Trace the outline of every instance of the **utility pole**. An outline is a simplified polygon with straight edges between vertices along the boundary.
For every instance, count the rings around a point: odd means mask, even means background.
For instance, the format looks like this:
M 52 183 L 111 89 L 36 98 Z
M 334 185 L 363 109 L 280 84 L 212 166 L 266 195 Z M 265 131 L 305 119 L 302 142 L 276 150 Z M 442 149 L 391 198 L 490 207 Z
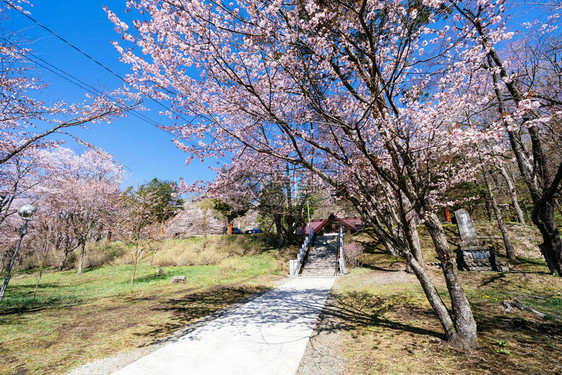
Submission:
M 306 201 L 307 205 L 308 221 L 309 224 L 311 220 L 310 215 L 309 199 L 307 195 Z
M 297 180 L 296 171 L 296 167 L 295 165 L 293 170 L 294 186 L 294 227 L 294 233 L 297 234 L 297 208 L 298 197 L 297 192 Z

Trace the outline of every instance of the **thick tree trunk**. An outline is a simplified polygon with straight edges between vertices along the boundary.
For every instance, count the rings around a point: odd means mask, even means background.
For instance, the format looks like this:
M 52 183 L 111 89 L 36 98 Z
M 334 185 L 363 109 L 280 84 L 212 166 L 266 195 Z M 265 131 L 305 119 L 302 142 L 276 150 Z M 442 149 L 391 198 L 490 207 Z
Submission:
M 517 192 L 511 178 L 508 173 L 503 164 L 499 169 L 508 187 L 509 192 L 512 203 L 518 219 L 519 223 L 526 224 L 523 212 L 518 202 Z
M 445 332 L 447 340 L 452 346 L 457 347 L 456 343 L 458 340 L 453 321 L 447 308 L 430 279 L 424 267 L 420 265 L 412 254 L 407 254 L 406 257 L 408 266 L 416 276 L 421 285 L 425 295 L 437 316 Z M 464 349 L 462 346 L 458 349 Z
M 543 237 L 543 244 L 540 245 L 541 250 L 551 273 L 555 273 L 559 276 L 562 276 L 562 243 L 559 230 L 555 221 L 554 220 L 554 204 L 553 200 L 549 202 L 539 202 L 535 203 L 532 216 L 533 223 L 538 227 Z
M 495 214 L 497 223 L 503 238 L 504 245 L 506 250 L 507 257 L 511 260 L 516 260 L 515 252 L 511 243 L 510 236 L 505 225 L 503 221 L 502 215 L 497 203 L 493 189 L 487 173 L 483 167 L 482 169 L 483 176 L 487 189 L 491 204 Z
M 58 269 L 59 271 L 63 271 L 64 267 L 65 267 L 68 256 L 68 255 L 70 251 L 69 249 L 65 247 L 63 250 L 63 254 L 59 263 Z
M 86 243 L 84 242 L 82 242 L 80 256 L 78 264 L 77 274 L 82 274 L 83 267 L 86 251 Z
M 282 215 L 278 214 L 274 214 L 273 216 L 276 230 L 278 238 L 278 242 L 277 247 L 280 248 L 284 248 L 286 245 L 286 239 L 283 232 L 284 232 L 282 224 Z
M 449 339 L 449 343 L 454 347 L 463 350 L 474 350 L 477 346 L 477 326 L 472 313 L 471 308 L 465 293 L 459 281 L 455 257 L 448 244 L 444 231 L 440 222 L 436 215 L 432 213 L 426 216 L 425 221 L 426 225 L 442 264 L 444 277 L 451 300 L 452 308 L 452 318 L 456 334 Z

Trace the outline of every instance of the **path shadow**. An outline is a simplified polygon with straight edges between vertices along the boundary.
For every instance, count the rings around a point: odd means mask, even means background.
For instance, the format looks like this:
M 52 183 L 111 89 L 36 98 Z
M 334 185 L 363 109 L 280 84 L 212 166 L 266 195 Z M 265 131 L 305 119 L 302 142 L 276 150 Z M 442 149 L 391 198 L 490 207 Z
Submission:
M 5 319 L 17 319 L 22 314 L 39 312 L 49 310 L 60 310 L 84 304 L 86 301 L 78 296 L 55 294 L 49 294 L 45 292 L 60 287 L 60 285 L 55 283 L 40 283 L 37 287 L 38 293 L 35 299 L 33 293 L 35 289 L 35 284 L 16 284 L 10 285 L 7 289 L 6 294 L 0 305 L 0 315 Z M 4 319 L 4 324 L 8 321 Z
M 166 272 L 164 272 L 161 274 L 152 273 L 144 276 L 136 277 L 135 278 L 134 282 L 137 283 L 144 283 L 148 282 L 155 281 L 165 280 L 170 278 L 170 274 Z M 124 283 L 129 283 L 130 281 L 125 279 Z
M 279 338 L 279 343 L 288 343 L 308 337 L 304 326 L 315 326 L 319 314 L 336 318 L 333 324 L 322 329 L 326 330 L 349 331 L 368 325 L 409 332 L 420 335 L 428 335 L 442 339 L 446 339 L 442 333 L 385 318 L 384 313 L 390 306 L 387 301 L 383 304 L 371 303 L 373 296 L 352 295 L 352 298 L 330 297 L 325 305 L 324 300 L 328 292 L 326 289 L 309 288 L 301 290 L 290 290 L 279 288 L 264 292 L 264 288 L 228 287 L 210 291 L 190 294 L 178 299 L 167 300 L 158 310 L 171 311 L 175 316 L 174 322 L 154 326 L 152 330 L 142 335 L 153 338 L 155 344 L 180 340 L 198 341 L 209 335 L 215 335 L 223 330 L 229 334 L 234 334 L 240 337 L 251 336 L 254 331 L 266 332 L 272 327 L 282 325 L 286 331 L 303 333 L 303 337 Z M 232 303 L 240 300 L 247 302 L 234 308 L 219 310 L 226 303 Z M 248 298 L 253 293 L 259 293 L 258 297 Z M 190 324 L 196 319 L 200 319 L 194 324 Z
M 152 309 L 156 311 L 167 311 L 172 313 L 173 317 L 173 321 L 161 324 L 153 325 L 150 331 L 143 333 L 135 333 L 135 335 L 152 338 L 153 340 L 150 345 L 170 341 L 189 332 L 189 329 L 184 329 L 189 325 L 195 321 L 199 321 L 197 327 L 204 323 L 215 320 L 215 319 L 239 305 L 259 296 L 269 290 L 270 288 L 259 286 L 252 287 L 248 286 L 218 286 L 204 291 L 187 294 L 179 298 L 174 298 L 163 301 Z M 231 307 L 225 310 L 229 306 Z

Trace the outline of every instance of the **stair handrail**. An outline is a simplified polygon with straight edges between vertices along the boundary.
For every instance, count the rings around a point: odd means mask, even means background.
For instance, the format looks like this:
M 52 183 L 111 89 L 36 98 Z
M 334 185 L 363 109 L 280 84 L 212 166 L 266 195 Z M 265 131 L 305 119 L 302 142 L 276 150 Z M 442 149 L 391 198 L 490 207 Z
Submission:
M 343 226 L 339 226 L 338 240 L 338 244 L 339 264 L 339 270 L 341 275 L 344 275 L 346 271 L 345 266 L 344 245 L 343 240 L 344 234 L 343 230 Z
M 305 239 L 303 245 L 302 245 L 296 260 L 290 260 L 290 276 L 298 276 L 303 265 L 310 246 L 312 244 L 314 237 L 314 232 L 313 228 L 309 224 L 309 235 Z

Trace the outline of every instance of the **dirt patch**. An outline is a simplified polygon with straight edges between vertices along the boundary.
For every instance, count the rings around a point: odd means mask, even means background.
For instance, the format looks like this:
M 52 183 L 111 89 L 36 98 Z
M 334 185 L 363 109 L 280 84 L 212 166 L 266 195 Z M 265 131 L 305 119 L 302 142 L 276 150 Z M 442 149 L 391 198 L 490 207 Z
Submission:
M 338 304 L 334 295 L 329 295 L 326 302 L 326 306 L 318 318 L 318 322 L 308 343 L 304 354 L 297 371 L 297 375 L 344 375 L 344 360 L 339 332 L 339 328 L 342 324 L 341 318 L 331 313 L 331 307 Z
M 359 270 L 347 276 L 342 281 L 342 285 L 355 285 L 359 287 L 371 285 L 380 285 L 404 283 L 412 283 L 417 282 L 415 275 L 403 271 L 403 267 L 400 269 L 378 270 L 368 271 L 370 270 Z

